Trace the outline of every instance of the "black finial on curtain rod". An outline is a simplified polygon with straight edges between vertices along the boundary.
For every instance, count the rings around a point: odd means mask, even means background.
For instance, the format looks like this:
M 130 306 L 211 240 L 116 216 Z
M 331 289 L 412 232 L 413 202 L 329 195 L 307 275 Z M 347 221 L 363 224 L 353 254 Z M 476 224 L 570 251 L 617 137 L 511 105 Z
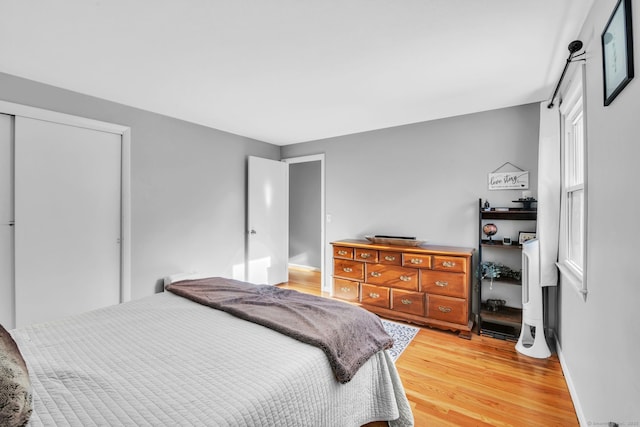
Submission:
M 563 70 L 559 80 L 554 91 L 551 99 L 546 108 L 551 108 L 554 106 L 553 102 L 557 94 L 566 72 L 569 65 L 575 57 L 579 56 L 584 55 L 584 52 L 578 55 L 574 55 L 578 51 L 583 48 L 583 43 L 579 40 L 574 40 L 568 45 L 568 49 L 570 53 L 567 59 Z

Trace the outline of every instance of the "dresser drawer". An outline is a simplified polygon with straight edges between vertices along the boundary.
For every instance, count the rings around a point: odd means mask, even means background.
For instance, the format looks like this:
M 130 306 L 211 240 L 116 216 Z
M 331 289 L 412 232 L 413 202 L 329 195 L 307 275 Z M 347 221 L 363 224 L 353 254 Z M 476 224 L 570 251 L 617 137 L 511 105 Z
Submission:
M 390 308 L 390 289 L 386 287 L 382 287 L 366 284 L 364 282 L 361 286 L 361 303 L 386 308 Z
M 467 298 L 466 276 L 465 274 L 431 270 L 421 270 L 421 275 L 420 282 L 422 291 L 428 293 L 463 298 Z
M 433 269 L 436 270 L 456 272 L 463 273 L 467 273 L 467 260 L 461 257 L 443 256 L 433 256 Z
M 379 251 L 379 261 L 381 264 L 398 265 L 402 265 L 402 253 L 398 252 L 386 251 Z
M 334 276 L 343 278 L 359 280 L 360 281 L 364 280 L 364 263 L 348 260 L 334 259 Z
M 419 290 L 418 275 L 419 270 L 397 266 L 382 264 L 366 264 L 366 276 L 365 281 L 370 284 L 381 285 L 409 290 L 417 291 Z
M 392 310 L 421 316 L 424 316 L 425 300 L 425 295 L 422 293 L 393 289 L 391 290 L 392 300 Z
M 423 268 L 431 268 L 431 255 L 418 254 L 408 253 L 404 253 L 403 258 L 402 265 L 406 267 Z
M 369 262 L 374 262 L 374 263 L 378 262 L 378 251 L 376 250 L 356 248 L 355 251 L 355 259 L 360 261 Z
M 341 246 L 334 246 L 333 249 L 333 258 L 349 259 L 353 259 L 354 253 L 354 248 Z
M 359 283 L 352 281 L 343 279 L 333 278 L 333 296 L 342 299 L 352 301 L 359 301 Z
M 466 300 L 444 296 L 428 294 L 427 297 L 427 317 L 459 324 L 466 324 L 468 321 L 468 305 Z

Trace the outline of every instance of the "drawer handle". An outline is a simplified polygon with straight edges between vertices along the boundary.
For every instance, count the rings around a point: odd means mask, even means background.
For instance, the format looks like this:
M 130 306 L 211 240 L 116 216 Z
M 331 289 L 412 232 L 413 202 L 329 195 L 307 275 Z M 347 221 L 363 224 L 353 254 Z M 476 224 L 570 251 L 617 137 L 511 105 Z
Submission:
M 349 267 L 343 267 L 343 271 L 349 273 L 353 271 L 353 269 Z
M 394 256 L 385 256 L 384 260 L 385 259 L 387 261 L 395 261 L 396 257 Z
M 376 272 L 374 271 L 369 274 L 373 277 L 381 277 L 382 275 L 382 273 Z
M 380 297 L 380 294 L 376 293 L 369 293 L 369 297 L 372 298 L 376 299 Z
M 371 256 L 371 254 L 369 253 L 362 253 L 360 254 L 361 258 L 366 259 L 370 258 Z
M 348 252 L 344 250 L 340 250 L 336 253 L 338 253 L 338 255 L 343 256 L 348 254 Z
M 345 293 L 350 292 L 351 292 L 351 288 L 347 287 L 341 287 L 340 290 Z
M 420 264 L 424 261 L 422 259 L 416 258 L 412 258 L 411 260 L 410 258 L 410 263 L 416 265 L 416 264 Z
M 448 286 L 448 282 L 444 281 L 437 281 L 435 282 L 436 286 L 440 287 L 444 287 Z
M 411 281 L 411 277 L 410 276 L 402 275 L 398 278 L 402 281 L 405 282 Z
M 443 261 L 442 264 L 443 267 L 450 268 L 455 267 L 456 263 L 453 261 Z
M 413 301 L 409 299 L 401 299 L 401 303 L 405 305 L 409 305 L 412 304 Z
M 448 313 L 452 311 L 452 308 L 444 306 L 438 306 L 439 311 L 443 312 L 444 313 Z

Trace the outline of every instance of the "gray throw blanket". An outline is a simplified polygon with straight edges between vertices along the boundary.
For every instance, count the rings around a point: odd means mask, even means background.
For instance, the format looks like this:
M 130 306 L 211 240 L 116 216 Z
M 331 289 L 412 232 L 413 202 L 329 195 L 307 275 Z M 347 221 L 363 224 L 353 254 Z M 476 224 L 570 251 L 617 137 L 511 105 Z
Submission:
M 393 340 L 386 332 L 377 316 L 359 307 L 342 302 L 267 285 L 255 285 L 234 280 L 216 277 L 204 279 L 180 281 L 167 286 L 166 290 L 204 305 L 227 312 L 235 316 L 272 329 L 305 343 L 320 347 L 326 355 L 337 379 L 341 384 L 351 380 L 359 368 L 375 353 L 393 347 Z

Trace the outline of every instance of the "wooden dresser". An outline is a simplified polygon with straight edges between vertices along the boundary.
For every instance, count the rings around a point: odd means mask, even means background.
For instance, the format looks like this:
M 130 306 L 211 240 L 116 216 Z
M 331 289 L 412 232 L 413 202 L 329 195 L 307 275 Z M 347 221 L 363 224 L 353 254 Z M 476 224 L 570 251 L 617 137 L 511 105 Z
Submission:
M 471 300 L 472 248 L 424 245 L 416 247 L 374 244 L 364 240 L 342 240 L 333 242 L 333 283 L 332 296 L 338 298 L 359 303 L 362 307 L 383 317 L 457 331 L 461 337 L 470 338 L 473 324 L 471 309 Z

